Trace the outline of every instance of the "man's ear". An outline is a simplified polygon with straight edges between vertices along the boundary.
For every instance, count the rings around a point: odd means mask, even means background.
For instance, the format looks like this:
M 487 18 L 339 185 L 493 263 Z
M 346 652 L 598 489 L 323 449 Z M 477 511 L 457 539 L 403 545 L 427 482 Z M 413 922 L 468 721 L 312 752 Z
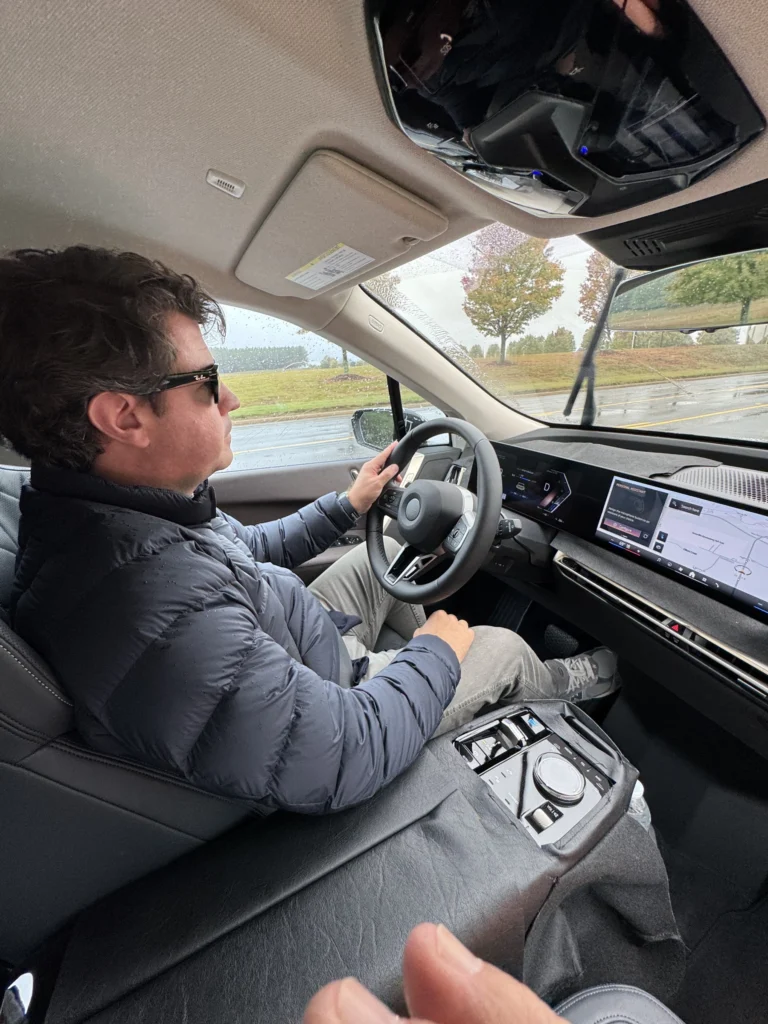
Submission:
M 148 401 L 141 396 L 114 392 L 100 392 L 89 401 L 87 412 L 90 422 L 106 439 L 134 447 L 145 448 L 150 444 L 150 435 L 147 429 L 147 422 L 152 413 L 152 408 Z

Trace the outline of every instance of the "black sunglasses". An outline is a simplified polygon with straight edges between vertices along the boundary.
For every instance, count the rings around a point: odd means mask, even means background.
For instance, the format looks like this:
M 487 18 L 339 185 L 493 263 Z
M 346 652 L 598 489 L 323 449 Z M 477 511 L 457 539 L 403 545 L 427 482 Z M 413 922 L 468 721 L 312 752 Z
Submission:
M 214 364 L 199 370 L 168 375 L 154 393 L 158 393 L 196 383 L 205 383 L 209 385 L 213 396 L 214 401 L 217 405 L 219 401 L 219 382 L 218 365 Z

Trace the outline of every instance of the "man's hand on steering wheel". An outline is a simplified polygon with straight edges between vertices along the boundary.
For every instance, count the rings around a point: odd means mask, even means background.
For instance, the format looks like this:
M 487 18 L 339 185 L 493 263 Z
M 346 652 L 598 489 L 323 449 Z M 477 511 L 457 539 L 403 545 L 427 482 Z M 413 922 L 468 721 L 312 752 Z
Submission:
M 386 466 L 386 462 L 398 443 L 393 441 L 389 446 L 362 466 L 357 477 L 347 493 L 347 498 L 359 514 L 367 513 L 380 496 L 384 488 L 398 476 L 399 469 L 397 465 Z

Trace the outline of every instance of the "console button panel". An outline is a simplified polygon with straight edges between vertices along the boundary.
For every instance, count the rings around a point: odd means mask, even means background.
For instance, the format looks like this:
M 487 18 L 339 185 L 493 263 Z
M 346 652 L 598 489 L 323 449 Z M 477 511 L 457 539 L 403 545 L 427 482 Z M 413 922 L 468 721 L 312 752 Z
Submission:
M 518 819 L 538 845 L 553 843 L 565 836 L 595 807 L 610 790 L 612 783 L 603 773 L 538 720 L 531 711 L 522 709 L 460 735 L 453 743 L 467 764 L 488 786 L 504 808 Z

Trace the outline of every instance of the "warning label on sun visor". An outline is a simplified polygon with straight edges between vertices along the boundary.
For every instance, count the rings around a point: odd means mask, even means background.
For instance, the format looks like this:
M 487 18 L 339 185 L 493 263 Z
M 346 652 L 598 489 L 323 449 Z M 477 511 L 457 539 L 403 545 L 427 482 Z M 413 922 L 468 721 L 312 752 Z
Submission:
M 374 261 L 374 257 L 369 256 L 343 243 L 338 244 L 287 276 L 288 280 L 312 290 L 320 290 L 347 277 L 352 276 Z

